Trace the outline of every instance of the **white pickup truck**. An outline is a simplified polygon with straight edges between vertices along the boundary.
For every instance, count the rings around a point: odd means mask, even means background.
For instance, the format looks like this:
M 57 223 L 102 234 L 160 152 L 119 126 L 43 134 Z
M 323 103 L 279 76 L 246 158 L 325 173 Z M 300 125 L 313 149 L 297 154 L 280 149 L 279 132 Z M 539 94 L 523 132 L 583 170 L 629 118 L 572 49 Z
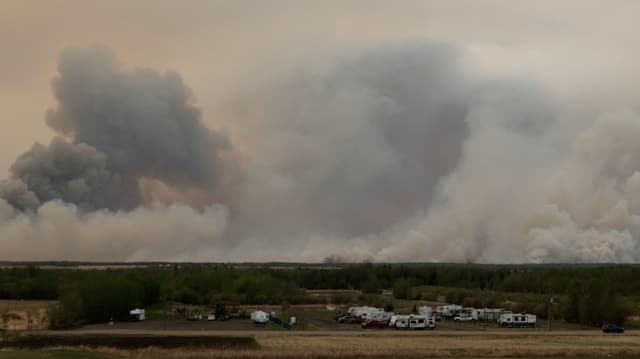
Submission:
M 454 317 L 454 321 L 463 322 L 477 321 L 477 318 L 474 317 L 467 314 L 459 314 L 459 315 Z

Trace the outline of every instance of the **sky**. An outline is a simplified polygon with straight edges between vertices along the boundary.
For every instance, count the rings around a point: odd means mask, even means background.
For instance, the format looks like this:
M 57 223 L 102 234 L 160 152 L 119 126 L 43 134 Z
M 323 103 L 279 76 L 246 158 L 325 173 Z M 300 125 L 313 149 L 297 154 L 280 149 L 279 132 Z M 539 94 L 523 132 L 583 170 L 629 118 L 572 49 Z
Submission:
M 640 9 L 636 1 L 324 1 L 55 1 L 2 0 L 0 4 L 0 97 L 0 178 L 19 178 L 38 197 L 33 205 L 11 203 L 0 232 L 0 247 L 10 248 L 8 259 L 43 259 L 53 247 L 56 259 L 127 260 L 332 260 L 520 262 L 579 262 L 640 261 L 640 226 L 631 200 L 635 169 L 633 138 L 620 138 L 635 131 L 640 85 L 636 15 Z M 144 93 L 177 94 L 179 117 L 190 123 L 176 133 L 207 133 L 173 142 L 173 135 L 150 147 L 124 146 L 125 155 L 111 147 L 124 145 L 107 134 L 112 113 L 84 123 L 87 113 L 74 109 L 83 87 L 73 83 L 75 68 L 87 65 L 87 81 L 95 81 L 94 66 L 124 84 L 99 83 L 147 100 Z M 44 162 L 64 151 L 90 156 L 108 179 L 100 179 L 100 190 L 131 201 L 114 204 L 63 191 L 33 191 L 35 165 L 16 160 L 27 151 Z M 196 170 L 167 148 L 185 148 L 198 158 L 211 149 L 211 158 L 195 161 Z M 118 132 L 139 138 L 156 125 L 151 120 Z M 611 169 L 594 159 L 605 152 L 628 160 Z M 49 234 L 46 223 L 53 225 L 66 220 L 77 232 Z M 161 109 L 124 107 L 146 119 Z M 41 253 L 27 253 L 28 242 L 48 244 Z M 117 238 L 98 238 L 103 225 L 113 228 Z M 149 232 L 130 233 L 135 222 L 148 223 Z M 176 237 L 183 236 L 189 249 L 176 249 Z M 179 76 L 179 81 L 161 77 L 166 71 Z M 45 144 L 40 153 L 32 149 L 34 142 Z M 489 208 L 502 218 L 485 218 Z M 121 184 L 134 176 L 135 188 Z M 181 227 L 193 228 L 196 233 L 182 234 Z M 53 147 L 54 135 L 66 140 Z M 134 72 L 136 68 L 155 72 L 147 75 Z M 120 242 L 122 250 L 105 251 Z M 505 199 L 517 202 L 504 209 Z

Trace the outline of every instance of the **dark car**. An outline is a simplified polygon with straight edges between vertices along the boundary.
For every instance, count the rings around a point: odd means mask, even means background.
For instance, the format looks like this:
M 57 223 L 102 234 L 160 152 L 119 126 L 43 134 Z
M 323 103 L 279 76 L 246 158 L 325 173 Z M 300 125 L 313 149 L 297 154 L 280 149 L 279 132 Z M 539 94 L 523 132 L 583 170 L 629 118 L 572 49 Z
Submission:
M 363 322 L 363 319 L 360 317 L 351 317 L 351 319 L 347 322 L 350 324 L 359 324 Z
M 349 314 L 345 314 L 345 315 L 340 316 L 336 319 L 338 323 L 350 323 L 350 322 L 353 317 Z
M 602 331 L 605 333 L 624 333 L 624 327 L 616 325 L 610 324 L 606 324 L 602 326 Z
M 363 321 L 362 323 L 362 327 L 365 328 L 385 328 L 389 325 L 387 321 L 374 320 L 370 320 L 368 321 Z

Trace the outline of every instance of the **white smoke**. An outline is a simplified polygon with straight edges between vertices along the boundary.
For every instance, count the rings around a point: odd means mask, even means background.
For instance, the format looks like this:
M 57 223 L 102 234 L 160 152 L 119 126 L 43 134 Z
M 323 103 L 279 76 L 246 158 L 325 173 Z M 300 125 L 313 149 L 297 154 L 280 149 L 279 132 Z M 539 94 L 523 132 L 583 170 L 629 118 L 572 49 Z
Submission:
M 154 204 L 129 211 L 98 211 L 83 213 L 76 206 L 56 201 L 48 202 L 38 208 L 37 212 L 16 212 L 0 199 L 0 246 L 9 260 L 44 260 L 59 259 L 83 261 L 118 260 L 207 260 L 210 255 L 204 248 L 215 247 L 224 234 L 228 213 L 225 207 L 216 205 L 209 206 L 200 211 L 183 204 Z

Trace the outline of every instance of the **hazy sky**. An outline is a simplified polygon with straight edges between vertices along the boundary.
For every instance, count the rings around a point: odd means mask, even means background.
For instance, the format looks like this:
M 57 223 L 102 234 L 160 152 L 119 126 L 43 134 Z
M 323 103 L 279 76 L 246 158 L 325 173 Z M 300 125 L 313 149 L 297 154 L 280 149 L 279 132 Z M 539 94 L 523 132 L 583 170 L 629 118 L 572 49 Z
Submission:
M 243 90 L 297 66 L 319 66 L 332 59 L 336 51 L 354 51 L 392 41 L 402 41 L 428 38 L 457 43 L 467 47 L 477 58 L 475 64 L 499 71 L 506 70 L 534 74 L 560 91 L 573 95 L 577 92 L 621 102 L 639 97 L 640 69 L 636 64 L 640 49 L 637 38 L 639 3 L 633 0 L 597 1 L 450 1 L 407 0 L 393 1 L 366 0 L 360 1 L 217 1 L 211 0 L 67 1 L 2 0 L 0 4 L 0 42 L 3 47 L 0 57 L 0 124 L 3 129 L 1 138 L 0 172 L 4 173 L 17 156 L 35 141 L 48 142 L 52 132 L 43 124 L 44 111 L 53 103 L 50 87 L 58 54 L 63 48 L 101 44 L 112 48 L 122 62 L 138 66 L 177 70 L 193 90 L 207 122 L 220 124 L 228 119 L 215 118 L 217 108 L 233 97 L 236 91 Z
M 0 0 L 0 255 L 0 259 L 213 260 L 337 260 L 499 262 L 640 262 L 640 81 L 639 2 L 634 0 L 495 1 L 431 0 L 226 0 L 147 0 L 75 1 Z

